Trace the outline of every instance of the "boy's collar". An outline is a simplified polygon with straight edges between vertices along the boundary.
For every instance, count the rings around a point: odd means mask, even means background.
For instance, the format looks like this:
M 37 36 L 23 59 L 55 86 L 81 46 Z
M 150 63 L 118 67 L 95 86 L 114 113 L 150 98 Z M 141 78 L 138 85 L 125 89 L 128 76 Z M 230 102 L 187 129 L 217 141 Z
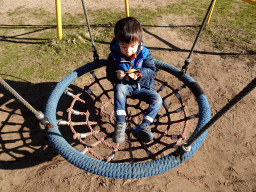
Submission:
M 125 58 L 125 57 L 119 61 L 122 62 L 131 62 L 132 60 L 137 58 L 137 54 L 135 53 L 130 59 L 130 61 L 127 61 Z

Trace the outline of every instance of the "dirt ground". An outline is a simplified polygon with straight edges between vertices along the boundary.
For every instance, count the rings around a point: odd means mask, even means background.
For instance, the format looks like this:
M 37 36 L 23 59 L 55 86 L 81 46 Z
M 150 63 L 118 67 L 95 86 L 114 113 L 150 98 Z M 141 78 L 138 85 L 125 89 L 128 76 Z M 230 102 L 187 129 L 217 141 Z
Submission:
M 249 192 L 256 191 L 256 172 L 255 168 L 256 160 L 255 156 L 256 144 L 256 120 L 255 116 L 256 110 L 256 91 L 254 90 L 211 127 L 205 141 L 196 153 L 185 162 L 177 167 L 159 175 L 138 179 L 116 179 L 99 176 L 80 169 L 69 163 L 56 152 L 49 142 L 43 126 L 39 124 L 37 120 L 28 109 L 10 95 L 4 88 L 0 87 L 0 127 L 1 131 L 0 174 L 0 191 L 10 192 L 17 191 L 41 192 L 48 191 L 86 191 L 90 192 L 99 191 L 153 191 L 157 192 L 178 191 L 234 191 Z M 243 50 L 226 46 L 222 51 L 215 49 L 211 43 L 207 44 L 199 40 L 187 73 L 200 85 L 208 99 L 213 116 L 249 83 L 256 76 L 255 56 L 243 54 Z M 179 34 L 175 28 L 168 26 L 196 26 L 202 24 L 185 17 L 167 16 L 157 18 L 159 26 L 145 30 L 143 39 L 153 55 L 154 59 L 163 61 L 179 68 L 183 65 L 185 59 L 188 55 L 195 37 L 186 37 Z M 7 81 L 11 86 L 39 111 L 43 111 L 48 98 L 57 82 L 44 82 L 36 84 L 24 81 Z M 9 24 L 6 12 L 20 6 L 25 6 L 29 8 L 39 7 L 54 13 L 55 9 L 54 1 L 47 0 L 43 1 L 26 0 L 20 1 L 12 1 L 2 0 L 0 4 L 1 14 L 1 24 Z M 103 1 L 98 0 L 94 1 L 84 0 L 88 10 L 95 10 L 99 8 L 124 9 L 124 2 L 119 0 Z M 72 0 L 62 0 L 62 11 L 72 13 L 83 13 L 81 2 Z M 138 0 L 130 2 L 130 7 L 152 7 L 165 6 L 165 0 Z M 63 100 L 58 112 L 60 117 L 69 100 Z M 70 87 L 74 91 L 80 91 L 79 87 L 75 85 Z M 104 74 L 104 70 L 102 69 L 97 73 Z M 158 73 L 159 78 L 166 77 Z M 93 80 L 85 79 L 84 81 L 88 82 Z

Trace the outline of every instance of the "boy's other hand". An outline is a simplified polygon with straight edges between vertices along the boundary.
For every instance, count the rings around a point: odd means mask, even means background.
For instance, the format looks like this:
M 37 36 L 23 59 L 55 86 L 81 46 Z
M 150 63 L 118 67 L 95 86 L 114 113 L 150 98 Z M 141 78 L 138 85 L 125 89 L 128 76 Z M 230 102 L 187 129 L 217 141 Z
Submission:
M 120 70 L 118 71 L 117 72 L 117 78 L 120 80 L 124 78 L 126 74 L 125 73 L 124 71 Z
M 129 78 L 134 79 L 132 80 L 137 80 L 140 76 L 141 78 L 141 73 L 137 72 L 133 72 L 135 73 L 130 73 L 128 74 Z

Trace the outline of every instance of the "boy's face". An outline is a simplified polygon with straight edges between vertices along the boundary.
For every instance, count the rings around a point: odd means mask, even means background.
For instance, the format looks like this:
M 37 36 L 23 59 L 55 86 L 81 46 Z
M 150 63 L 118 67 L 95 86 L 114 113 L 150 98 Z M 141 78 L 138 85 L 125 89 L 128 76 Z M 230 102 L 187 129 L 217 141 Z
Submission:
M 133 42 L 129 44 L 121 42 L 118 42 L 118 44 L 122 53 L 123 54 L 127 57 L 130 57 L 134 55 L 137 51 L 139 44 L 138 42 Z

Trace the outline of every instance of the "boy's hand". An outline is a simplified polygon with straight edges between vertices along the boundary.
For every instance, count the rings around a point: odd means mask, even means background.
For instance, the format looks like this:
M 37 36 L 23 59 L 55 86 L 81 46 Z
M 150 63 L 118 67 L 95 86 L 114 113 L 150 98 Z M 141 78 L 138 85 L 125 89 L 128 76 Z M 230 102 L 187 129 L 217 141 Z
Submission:
M 135 73 L 130 73 L 128 74 L 129 78 L 134 79 L 132 80 L 137 80 L 138 78 L 142 76 L 140 72 L 133 72 Z
M 126 75 L 124 71 L 120 70 L 118 71 L 117 72 L 117 78 L 120 80 L 122 80 L 125 76 Z

